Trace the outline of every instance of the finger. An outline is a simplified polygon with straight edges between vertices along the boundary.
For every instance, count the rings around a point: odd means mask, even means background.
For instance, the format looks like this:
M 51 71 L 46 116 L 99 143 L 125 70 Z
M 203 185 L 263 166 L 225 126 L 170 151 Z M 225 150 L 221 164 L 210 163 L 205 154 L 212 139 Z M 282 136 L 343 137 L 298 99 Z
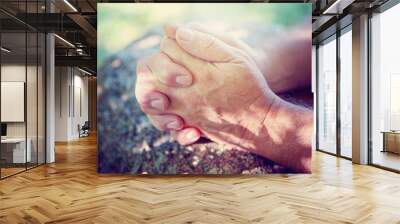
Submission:
M 176 39 L 176 31 L 180 28 L 187 28 L 196 30 L 205 33 L 210 34 L 230 44 L 232 43 L 233 45 L 233 38 L 231 38 L 227 35 L 224 35 L 215 31 L 211 28 L 207 28 L 202 25 L 199 23 L 192 22 L 190 23 L 185 24 L 173 23 L 169 23 L 164 26 L 164 32 L 167 37 L 172 39 Z
M 157 87 L 152 84 L 154 79 L 152 73 L 147 64 L 147 60 L 150 58 L 146 58 L 138 61 L 136 68 L 136 76 L 135 95 L 138 103 L 143 112 L 150 114 L 159 114 L 167 110 L 170 104 L 168 96 L 162 93 L 156 89 Z
M 200 71 L 204 70 L 204 69 L 207 64 L 207 62 L 205 62 L 191 55 L 180 47 L 178 46 L 177 42 L 169 38 L 164 38 L 161 42 L 160 47 L 161 51 L 167 55 L 174 62 L 183 66 L 191 72 L 191 74 L 196 74 Z
M 196 30 L 205 33 L 209 34 L 213 36 L 231 46 L 234 47 L 238 48 L 243 51 L 249 55 L 254 55 L 255 53 L 249 46 L 239 39 L 235 38 L 234 38 L 230 35 L 225 34 L 212 29 L 213 28 L 207 28 L 199 23 L 189 23 L 184 25 L 176 23 L 170 23 L 165 25 L 164 30 L 165 33 L 168 38 L 175 39 L 177 29 L 183 27 L 184 27 Z
M 143 112 L 152 115 L 157 115 L 161 114 L 167 110 L 170 104 L 168 97 L 162 93 L 155 90 L 143 90 L 136 93 L 136 98 L 139 105 Z
M 187 28 L 196 30 L 213 36 L 234 47 L 238 47 L 244 50 L 251 50 L 249 47 L 239 40 L 235 38 L 233 38 L 229 35 L 222 33 L 212 29 L 213 28 L 207 28 L 203 25 L 199 23 L 196 23 L 192 22 L 194 23 L 189 23 L 184 25 L 176 23 L 170 23 L 165 25 L 164 30 L 166 36 L 172 39 L 175 39 L 176 32 L 178 28 Z
M 199 31 L 205 33 L 209 34 L 219 39 L 229 45 L 240 49 L 246 52 L 247 54 L 252 55 L 254 54 L 253 50 L 247 45 L 242 41 L 240 39 L 234 38 L 230 35 L 224 34 L 211 29 L 208 29 L 202 25 L 197 23 L 190 23 L 189 22 L 188 27 Z
M 154 55 L 147 60 L 147 64 L 152 74 L 162 83 L 168 86 L 175 87 L 187 87 L 191 85 L 193 80 L 192 75 L 186 68 L 173 62 L 165 53 L 160 52 Z
M 179 116 L 171 114 L 166 114 L 168 115 L 149 115 L 148 117 L 151 123 L 158 129 L 163 131 L 168 130 L 178 130 L 182 129 L 184 124 L 183 120 Z
M 179 131 L 173 132 L 172 135 L 175 140 L 180 144 L 183 145 L 187 145 L 192 144 L 199 140 L 201 136 L 201 132 L 197 129 L 192 127 L 187 127 L 189 128 L 185 128 Z
M 232 47 L 215 37 L 209 34 L 201 32 L 197 30 L 189 28 L 182 27 L 177 29 L 176 34 L 176 39 L 180 47 L 181 47 L 191 55 L 210 62 L 227 62 L 232 61 L 235 57 L 235 52 Z
M 182 24 L 174 23 L 167 23 L 164 27 L 164 32 L 167 37 L 171 39 L 175 39 L 176 32 L 177 28 L 182 26 Z

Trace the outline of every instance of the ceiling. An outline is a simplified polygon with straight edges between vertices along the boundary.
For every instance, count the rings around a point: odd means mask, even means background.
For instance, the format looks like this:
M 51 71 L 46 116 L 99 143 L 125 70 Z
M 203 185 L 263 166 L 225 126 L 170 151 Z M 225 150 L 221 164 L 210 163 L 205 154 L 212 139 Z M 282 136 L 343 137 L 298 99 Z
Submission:
M 78 66 L 91 72 L 96 74 L 96 31 L 97 23 L 96 10 L 97 0 L 47 0 L 47 5 L 45 0 L 0 0 L 0 18 L 2 34 L 2 45 L 13 50 L 7 56 L 8 60 L 12 60 L 16 61 L 26 55 L 28 59 L 33 57 L 37 47 L 29 43 L 32 35 L 27 34 L 28 47 L 25 53 L 25 31 L 28 27 L 28 32 L 53 32 L 57 35 L 55 39 L 55 43 L 56 65 L 61 65 Z
M 7 34 L 4 38 L 13 40 L 16 48 L 19 45 L 23 46 L 23 41 L 18 33 L 27 27 L 42 32 L 55 32 L 60 38 L 57 37 L 55 41 L 56 47 L 56 64 L 61 65 L 82 66 L 94 72 L 96 71 L 96 43 L 97 37 L 96 33 L 97 25 L 97 3 L 118 2 L 165 2 L 167 1 L 109 0 L 47 0 L 47 6 L 45 0 L 1 0 L 0 5 L 0 19 L 2 28 L 2 32 L 15 34 Z M 238 0 L 232 2 L 265 2 L 276 3 L 280 2 L 301 3 L 312 3 L 313 13 L 312 21 L 313 23 L 313 39 L 317 40 L 325 35 L 329 35 L 328 30 L 340 20 L 346 17 L 353 16 L 370 9 L 377 7 L 388 0 L 277 0 L 266 0 L 242 1 Z M 186 2 L 178 0 L 174 2 Z M 330 32 L 336 32 L 332 28 Z M 210 2 L 210 0 L 205 0 L 205 2 Z
M 339 30 L 351 24 L 353 17 L 356 17 L 363 13 L 373 12 L 376 9 L 390 0 L 312 0 L 313 4 L 313 22 L 312 26 L 313 38 L 313 42 L 314 44 L 318 43 L 329 36 L 335 33 Z

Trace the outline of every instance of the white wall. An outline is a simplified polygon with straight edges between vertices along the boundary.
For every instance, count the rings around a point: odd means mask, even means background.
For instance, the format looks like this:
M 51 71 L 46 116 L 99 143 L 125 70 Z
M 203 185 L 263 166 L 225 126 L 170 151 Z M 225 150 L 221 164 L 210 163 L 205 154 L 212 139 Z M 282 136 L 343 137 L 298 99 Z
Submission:
M 44 162 L 45 139 L 44 138 L 45 132 L 44 128 L 45 124 L 44 109 L 44 91 L 44 76 L 41 65 L 39 67 L 28 65 L 26 68 L 25 64 L 19 64 L 16 63 L 12 64 L 3 64 L 1 67 L 1 82 L 24 82 L 26 85 L 26 106 L 24 105 L 21 112 L 26 114 L 26 120 L 21 122 L 7 122 L 7 137 L 12 138 L 23 138 L 27 136 L 31 143 L 30 147 L 32 152 L 32 161 L 35 162 L 37 157 L 39 160 L 39 164 Z M 1 110 L 13 110 L 9 107 L 2 107 Z M 2 98 L 7 96 L 2 95 Z M 12 113 L 14 111 L 7 111 Z M 36 156 L 38 152 L 39 156 Z
M 73 138 L 77 138 L 79 134 L 78 131 L 78 124 L 83 125 L 85 121 L 88 121 L 88 77 L 86 76 L 81 76 L 82 73 L 79 73 L 79 75 L 74 74 L 74 93 L 72 93 L 76 95 L 73 96 L 74 100 L 74 108 L 72 108 L 72 114 L 73 116 L 71 122 L 71 128 L 72 126 L 71 134 Z
M 25 77 L 26 79 L 26 70 L 29 74 L 28 78 L 30 78 L 30 74 L 36 74 L 36 67 L 32 66 L 28 66 L 16 64 L 6 64 L 1 66 L 1 81 L 6 82 L 16 81 L 19 82 L 26 82 Z M 28 122 L 30 122 L 28 125 L 28 129 L 31 127 L 36 130 L 36 113 L 31 113 L 33 108 L 36 112 L 36 88 L 27 88 L 27 106 L 31 107 L 27 114 Z M 25 137 L 25 130 L 26 122 L 7 122 L 7 137 Z M 29 85 L 36 85 L 36 80 L 29 80 Z M 7 108 L 1 108 L 1 110 L 7 110 Z M 28 138 L 31 132 L 28 130 Z M 34 125 L 30 123 L 34 121 Z
M 69 67 L 56 67 L 55 100 L 55 141 L 67 141 L 79 138 L 78 128 L 78 124 L 83 125 L 85 121 L 88 121 L 88 77 L 84 76 L 84 74 L 75 68 Z
M 56 67 L 55 70 L 55 141 L 65 141 L 69 139 L 68 132 L 68 120 L 69 114 L 68 110 L 69 106 L 68 102 L 69 98 L 68 94 L 69 90 L 68 90 L 70 82 L 69 72 L 69 68 L 65 67 Z
M 25 120 L 24 116 L 25 90 L 25 82 L 7 82 L 1 81 L 1 108 L 6 108 L 1 110 L 1 122 L 24 122 Z
M 7 64 L 9 65 L 2 65 L 1 68 L 1 81 L 18 81 L 25 82 L 25 75 L 26 73 L 25 68 L 26 70 L 25 65 L 11 64 Z M 7 123 L 7 137 L 25 137 L 25 123 L 23 122 L 14 122 L 10 123 Z M 1 110 L 6 110 L 6 108 L 1 108 Z

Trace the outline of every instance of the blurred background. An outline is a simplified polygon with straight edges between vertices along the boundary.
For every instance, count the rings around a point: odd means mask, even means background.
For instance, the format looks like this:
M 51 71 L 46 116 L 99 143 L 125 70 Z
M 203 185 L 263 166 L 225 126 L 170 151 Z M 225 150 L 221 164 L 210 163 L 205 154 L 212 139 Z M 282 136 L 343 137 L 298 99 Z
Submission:
M 99 4 L 98 7 L 98 66 L 101 66 L 106 58 L 123 49 L 133 41 L 141 37 L 148 31 L 155 27 L 159 27 L 168 22 L 187 22 L 194 21 L 204 23 L 212 23 L 213 28 L 223 28 L 228 20 L 230 26 L 240 27 L 252 25 L 256 24 L 266 26 L 272 26 L 276 29 L 283 29 L 306 22 L 311 23 L 311 4 L 278 3 L 274 4 L 250 3 L 240 4 L 235 3 L 229 4 L 208 4 L 200 3 L 194 4 L 170 3 L 168 4 L 164 3 L 152 4 L 143 3 L 139 4 Z M 236 33 L 240 37 L 246 37 L 247 33 Z

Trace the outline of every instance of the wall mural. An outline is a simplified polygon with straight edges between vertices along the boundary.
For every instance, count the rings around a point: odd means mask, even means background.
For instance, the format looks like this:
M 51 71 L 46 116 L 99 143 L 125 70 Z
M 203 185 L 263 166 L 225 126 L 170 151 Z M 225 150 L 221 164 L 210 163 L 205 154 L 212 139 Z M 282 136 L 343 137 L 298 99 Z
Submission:
M 258 174 L 281 173 L 310 173 L 312 135 L 313 131 L 313 98 L 311 90 L 311 4 L 277 4 L 257 3 L 229 4 L 213 3 L 191 4 L 175 3 L 117 4 L 107 3 L 98 5 L 98 172 L 104 173 L 149 174 Z

